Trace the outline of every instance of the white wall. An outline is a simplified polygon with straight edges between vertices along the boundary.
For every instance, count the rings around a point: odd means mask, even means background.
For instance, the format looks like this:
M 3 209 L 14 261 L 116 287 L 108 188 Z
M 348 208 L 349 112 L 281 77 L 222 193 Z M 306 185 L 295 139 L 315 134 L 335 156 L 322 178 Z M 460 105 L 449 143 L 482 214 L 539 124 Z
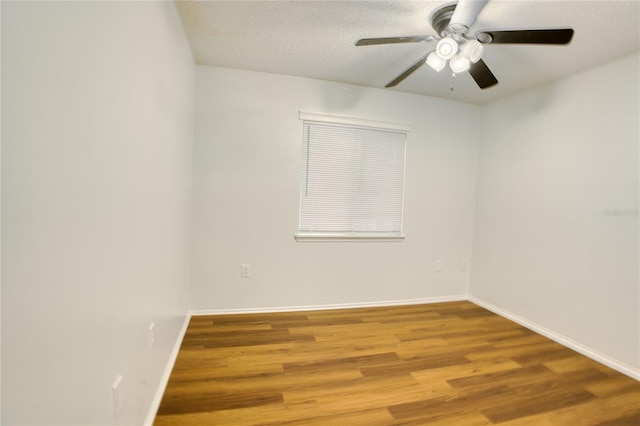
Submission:
M 2 2 L 2 415 L 2 424 L 88 425 L 93 424 L 142 424 L 188 309 L 190 202 L 194 64 L 174 2 Z M 122 410 L 114 422 L 111 387 L 117 375 L 122 373 Z M 147 326 L 155 321 L 155 348 L 149 351 Z
M 639 57 L 638 53 L 551 84 L 487 105 L 484 110 L 484 129 L 480 160 L 472 276 L 470 294 L 567 338 L 640 374 L 640 314 L 638 222 L 640 114 Z
M 196 310 L 267 308 L 336 304 L 367 303 L 465 295 L 468 287 L 468 272 L 460 272 L 461 258 L 470 258 L 471 252 L 480 109 L 476 106 L 382 90 L 307 79 L 211 67 L 199 66 L 197 70 L 194 160 L 194 188 L 193 269 L 191 307 Z M 294 241 L 298 217 L 300 157 L 302 128 L 298 115 L 299 110 L 377 120 L 411 123 L 412 127 L 407 144 L 404 228 L 407 240 L 397 243 L 299 243 Z M 241 263 L 251 264 L 251 278 L 240 279 Z M 444 260 L 442 273 L 433 273 L 433 261 Z

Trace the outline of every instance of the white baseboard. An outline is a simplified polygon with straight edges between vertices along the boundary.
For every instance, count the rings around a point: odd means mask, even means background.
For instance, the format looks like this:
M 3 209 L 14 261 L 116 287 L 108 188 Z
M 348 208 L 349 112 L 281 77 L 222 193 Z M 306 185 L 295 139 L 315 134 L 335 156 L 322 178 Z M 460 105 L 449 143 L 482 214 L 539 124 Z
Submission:
M 446 296 L 426 298 L 395 300 L 381 301 L 361 302 L 334 304 L 291 306 L 248 308 L 219 309 L 197 310 L 192 310 L 190 314 L 194 316 L 205 315 L 245 314 L 252 313 L 263 313 L 286 312 L 343 309 L 378 307 L 391 306 L 398 306 L 420 304 L 426 304 L 450 302 L 467 300 L 467 295 L 455 295 L 451 296 Z
M 162 376 L 159 383 L 155 394 L 144 422 L 144 426 L 152 426 L 161 402 L 167 385 L 174 366 L 191 317 L 191 315 L 187 313 L 183 324 L 176 338 L 176 342 L 168 359 Z
M 508 311 L 491 304 L 483 300 L 473 296 L 467 296 L 469 301 L 505 318 L 506 318 L 561 344 L 585 356 L 603 364 L 611 368 L 636 380 L 640 380 L 640 370 L 612 358 L 573 340 Z

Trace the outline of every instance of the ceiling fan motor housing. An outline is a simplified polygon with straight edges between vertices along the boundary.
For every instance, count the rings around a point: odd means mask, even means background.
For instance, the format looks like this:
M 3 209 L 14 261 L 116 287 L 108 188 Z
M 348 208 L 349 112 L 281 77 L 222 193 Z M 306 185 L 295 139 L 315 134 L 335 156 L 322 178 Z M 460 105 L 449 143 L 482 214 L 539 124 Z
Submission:
M 433 14 L 432 19 L 432 26 L 434 29 L 440 36 L 445 37 L 446 35 L 446 30 L 448 29 L 449 23 L 452 17 L 456 7 L 456 4 L 452 4 L 444 7 L 438 10 Z

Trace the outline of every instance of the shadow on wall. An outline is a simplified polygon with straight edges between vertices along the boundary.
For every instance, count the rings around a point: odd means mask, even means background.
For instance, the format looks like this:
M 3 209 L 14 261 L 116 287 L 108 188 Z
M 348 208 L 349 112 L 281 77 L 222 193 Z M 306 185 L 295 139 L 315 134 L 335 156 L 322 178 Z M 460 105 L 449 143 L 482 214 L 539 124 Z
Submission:
M 558 88 L 553 85 L 540 86 L 535 90 L 530 90 L 528 96 L 518 98 L 518 102 L 512 102 L 509 108 L 501 110 L 505 113 L 505 119 L 514 122 L 527 121 L 533 116 L 538 115 L 539 112 L 547 110 L 549 105 L 553 105 L 558 97 Z
M 323 90 L 324 97 L 321 104 L 325 111 L 337 112 L 342 111 L 349 110 L 360 103 L 364 93 L 364 88 L 348 85 L 332 85 L 327 89 Z

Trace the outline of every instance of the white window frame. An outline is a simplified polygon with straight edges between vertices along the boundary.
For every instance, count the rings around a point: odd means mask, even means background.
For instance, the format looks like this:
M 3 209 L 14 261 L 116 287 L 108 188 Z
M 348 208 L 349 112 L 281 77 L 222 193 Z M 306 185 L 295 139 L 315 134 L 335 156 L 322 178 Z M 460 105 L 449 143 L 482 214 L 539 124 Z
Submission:
M 329 242 L 344 241 L 348 242 L 359 241 L 375 242 L 387 241 L 385 242 L 403 241 L 405 237 L 403 230 L 404 202 L 404 183 L 405 176 L 403 176 L 401 224 L 399 233 L 393 233 L 375 232 L 371 233 L 363 232 L 341 232 L 337 233 L 317 232 L 308 232 L 300 231 L 300 221 L 298 225 L 298 232 L 294 235 L 297 242 L 308 242 L 312 241 L 319 242 Z M 305 122 L 311 122 L 360 127 L 375 129 L 386 131 L 393 131 L 405 134 L 405 143 L 404 147 L 405 157 L 403 160 L 405 175 L 406 175 L 406 135 L 411 131 L 410 124 L 378 121 L 325 114 L 310 113 L 299 111 L 299 117 L 301 124 L 301 133 Z M 299 221 L 300 219 L 302 204 L 302 198 L 299 199 Z M 301 177 L 300 181 L 302 184 L 303 180 Z M 302 197 L 302 191 L 299 196 Z

